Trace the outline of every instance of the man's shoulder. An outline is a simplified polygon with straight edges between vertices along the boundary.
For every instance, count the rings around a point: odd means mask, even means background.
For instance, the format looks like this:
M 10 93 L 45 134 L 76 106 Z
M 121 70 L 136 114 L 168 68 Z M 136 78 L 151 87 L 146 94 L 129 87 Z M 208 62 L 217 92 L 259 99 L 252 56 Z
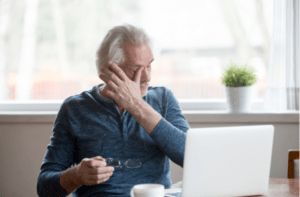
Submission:
M 169 90 L 169 89 L 163 86 L 149 86 L 148 89 L 148 94 L 163 94 L 171 90 Z
M 79 104 L 85 103 L 85 102 L 94 100 L 94 91 L 96 90 L 94 90 L 96 86 L 95 86 L 90 90 L 84 91 L 78 94 L 74 95 L 71 96 L 65 99 L 63 103 L 64 105 L 73 106 L 73 105 L 75 106 Z
M 166 87 L 162 86 L 149 86 L 148 89 L 147 95 L 148 99 L 166 99 L 171 96 L 173 97 L 173 94 L 171 90 Z

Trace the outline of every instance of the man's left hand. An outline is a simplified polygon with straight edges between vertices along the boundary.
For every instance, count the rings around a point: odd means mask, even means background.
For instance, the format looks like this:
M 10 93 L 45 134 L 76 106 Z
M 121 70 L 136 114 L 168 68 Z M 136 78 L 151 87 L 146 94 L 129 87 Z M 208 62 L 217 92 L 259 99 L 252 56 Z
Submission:
M 108 67 L 102 67 L 100 77 L 105 83 L 108 88 L 103 89 L 104 93 L 110 97 L 115 101 L 118 106 L 126 110 L 131 113 L 134 108 L 137 105 L 135 104 L 141 100 L 142 100 L 140 86 L 140 81 L 142 70 L 145 68 L 141 67 L 136 71 L 133 81 L 127 77 L 127 76 L 119 66 L 114 63 L 115 62 L 110 61 L 108 64 Z

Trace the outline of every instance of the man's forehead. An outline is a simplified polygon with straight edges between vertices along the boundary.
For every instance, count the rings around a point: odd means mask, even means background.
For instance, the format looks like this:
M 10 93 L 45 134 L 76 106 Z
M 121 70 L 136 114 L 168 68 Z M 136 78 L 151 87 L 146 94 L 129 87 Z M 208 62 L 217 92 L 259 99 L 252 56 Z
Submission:
M 129 64 L 136 67 L 136 66 L 140 66 L 142 65 L 151 63 L 153 60 L 153 55 L 151 50 L 148 44 L 146 43 L 142 44 L 144 45 L 132 45 L 128 44 L 123 46 L 125 59 L 126 59 L 125 61 Z
M 131 62 L 131 64 L 129 64 L 133 67 L 138 67 L 142 66 L 146 63 L 147 65 L 153 62 L 155 60 L 152 58 L 153 59 L 147 62 L 141 62 L 142 63 L 135 62 Z
M 147 43 L 144 43 L 140 45 L 135 45 L 128 43 L 124 43 L 122 48 L 124 49 L 125 53 L 127 53 L 131 55 L 134 55 L 145 52 L 150 52 L 152 53 L 151 49 Z

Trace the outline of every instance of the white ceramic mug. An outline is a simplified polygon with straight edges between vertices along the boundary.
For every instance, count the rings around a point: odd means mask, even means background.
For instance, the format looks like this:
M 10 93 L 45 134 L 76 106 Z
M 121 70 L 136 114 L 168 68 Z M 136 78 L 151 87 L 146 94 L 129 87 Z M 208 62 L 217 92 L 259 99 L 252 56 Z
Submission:
M 164 186 L 160 184 L 138 184 L 140 185 L 136 185 L 132 188 L 130 193 L 131 197 L 164 197 Z

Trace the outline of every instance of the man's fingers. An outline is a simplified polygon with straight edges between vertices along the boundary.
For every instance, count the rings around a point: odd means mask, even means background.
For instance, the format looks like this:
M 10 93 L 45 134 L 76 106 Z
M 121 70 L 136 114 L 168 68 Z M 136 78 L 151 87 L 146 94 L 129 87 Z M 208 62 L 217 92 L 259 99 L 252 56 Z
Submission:
M 110 177 L 105 178 L 100 180 L 92 180 L 97 182 L 95 183 L 98 184 L 106 182 Z
M 100 79 L 102 79 L 105 83 L 105 84 L 109 86 L 109 88 L 114 90 L 117 89 L 118 86 L 114 83 L 116 82 L 111 81 L 110 78 L 105 75 L 101 73 L 100 75 Z
M 94 168 L 89 171 L 89 173 L 93 175 L 102 174 L 110 173 L 114 171 L 114 168 L 110 166 L 108 167 L 104 167 Z
M 140 67 L 135 74 L 134 79 L 134 80 L 136 83 L 140 83 L 140 80 L 142 72 L 144 68 L 145 67 Z
M 111 172 L 109 173 L 102 174 L 92 175 L 90 176 L 89 180 L 100 180 L 104 179 L 109 178 L 111 177 L 113 173 Z
M 97 156 L 92 158 L 95 159 L 99 161 L 105 161 L 106 162 L 105 158 L 104 158 L 100 156 Z
M 86 166 L 90 168 L 105 167 L 106 165 L 106 164 L 105 160 L 91 159 L 87 160 L 85 160 L 86 164 Z
M 121 84 L 124 80 L 117 75 L 119 74 L 115 73 L 115 72 L 111 67 L 111 66 L 107 67 L 103 67 L 100 69 L 102 73 L 103 74 L 109 78 L 111 80 L 117 85 Z
M 114 168 L 110 166 L 106 167 L 106 162 L 104 158 L 100 156 L 95 156 L 97 157 L 89 158 L 84 158 L 82 161 L 80 165 L 80 171 L 79 173 L 82 184 L 87 185 L 94 185 L 102 183 L 108 180 L 112 175 L 114 171 Z
M 100 156 L 97 156 L 93 158 L 96 158 L 94 159 L 100 160 L 104 160 L 105 162 L 105 159 L 104 158 Z
M 114 74 L 115 73 L 118 77 L 118 78 L 122 80 L 123 81 L 124 81 L 129 78 L 127 76 L 123 71 L 118 65 L 111 61 L 109 61 L 108 64 Z

